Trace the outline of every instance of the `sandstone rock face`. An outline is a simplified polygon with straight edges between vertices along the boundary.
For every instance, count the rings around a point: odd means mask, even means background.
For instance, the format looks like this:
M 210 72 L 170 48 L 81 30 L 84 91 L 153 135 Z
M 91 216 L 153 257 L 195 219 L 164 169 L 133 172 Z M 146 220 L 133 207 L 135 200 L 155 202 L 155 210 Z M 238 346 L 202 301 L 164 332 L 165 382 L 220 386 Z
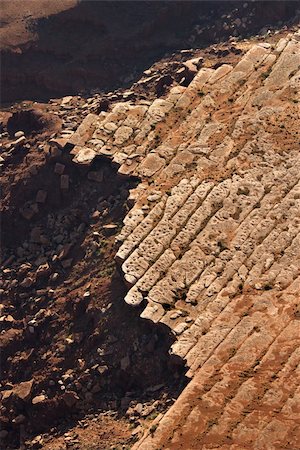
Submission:
M 173 87 L 166 98 L 156 100 L 150 105 L 127 102 L 116 104 L 110 112 L 102 112 L 87 125 L 90 129 L 79 133 L 84 140 L 79 142 L 91 151 L 88 155 L 105 155 L 119 166 L 119 174 L 138 176 L 142 181 L 129 197 L 135 204 L 125 219 L 123 228 L 117 239 L 121 243 L 116 258 L 120 265 L 129 290 L 124 301 L 136 307 L 145 299 L 147 306 L 140 316 L 168 326 L 177 337 L 171 351 L 187 361 L 190 383 L 169 411 L 159 421 L 155 431 L 145 435 L 133 448 L 140 449 L 198 449 L 285 448 L 284 443 L 288 441 L 291 448 L 299 448 L 299 400 L 300 324 L 299 320 L 300 254 L 300 192 L 299 123 L 300 80 L 299 63 L 300 48 L 299 35 L 295 34 L 282 39 L 273 47 L 267 43 L 253 45 L 236 66 L 223 65 L 215 69 L 201 68 L 188 87 Z

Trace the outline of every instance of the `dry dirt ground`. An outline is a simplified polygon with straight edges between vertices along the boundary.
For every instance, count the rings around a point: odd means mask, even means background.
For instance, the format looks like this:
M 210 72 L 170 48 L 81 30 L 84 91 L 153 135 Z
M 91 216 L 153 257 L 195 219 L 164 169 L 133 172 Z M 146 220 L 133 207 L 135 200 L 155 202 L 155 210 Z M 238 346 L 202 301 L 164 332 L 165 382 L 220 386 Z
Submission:
M 1 18 L 0 38 L 1 44 L 1 48 L 18 48 L 18 46 L 33 40 L 35 36 L 28 26 L 29 22 L 45 16 L 52 15 L 68 9 L 76 5 L 77 0 L 52 0 L 51 2 L 43 0 L 26 0 L 25 2 L 1 0 L 0 4 Z
M 97 162 L 91 171 L 77 170 L 68 155 L 45 143 L 51 135 L 61 129 L 62 121 L 54 114 L 58 108 L 35 105 L 29 116 L 23 117 L 21 107 L 8 121 L 6 129 L 15 134 L 16 127 L 26 131 L 26 142 L 5 152 L 2 198 L 2 259 L 1 346 L 2 350 L 1 377 L 6 393 L 3 399 L 2 428 L 9 430 L 12 443 L 25 442 L 29 431 L 36 434 L 56 425 L 58 435 L 66 431 L 89 411 L 109 411 L 109 415 L 99 416 L 100 425 L 93 420 L 89 434 L 85 427 L 90 424 L 88 420 L 79 427 L 79 435 L 83 442 L 101 427 L 99 439 L 108 445 L 132 440 L 130 428 L 143 413 L 145 417 L 165 406 L 181 387 L 180 377 L 183 369 L 178 367 L 178 380 L 172 378 L 177 367 L 169 361 L 167 351 L 172 339 L 163 328 L 153 329 L 150 323 L 140 320 L 137 314 L 123 304 L 125 286 L 115 270 L 114 257 L 115 252 L 114 235 L 119 231 L 127 206 L 128 189 L 136 184 L 135 180 L 118 177 L 115 169 L 104 161 Z M 126 414 L 131 417 L 130 422 L 114 418 L 122 414 L 139 403 L 145 410 Z M 5 147 L 11 147 L 9 136 L 3 140 Z M 38 403 L 30 406 L 28 400 L 35 396 Z M 79 440 L 66 435 L 65 442 Z M 61 188 L 64 178 L 70 187 Z M 38 124 L 42 127 L 37 133 Z

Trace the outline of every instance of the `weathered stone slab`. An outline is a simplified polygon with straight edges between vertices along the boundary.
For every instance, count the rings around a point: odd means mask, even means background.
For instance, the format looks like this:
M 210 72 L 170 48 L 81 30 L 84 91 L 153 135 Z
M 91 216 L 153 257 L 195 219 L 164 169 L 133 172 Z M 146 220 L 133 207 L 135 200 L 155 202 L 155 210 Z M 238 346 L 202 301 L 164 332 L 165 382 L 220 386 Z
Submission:
M 88 114 L 73 135 L 68 141 L 69 144 L 84 146 L 86 143 L 92 136 L 98 120 L 98 116 L 94 114 Z
M 74 162 L 81 165 L 85 165 L 89 166 L 92 162 L 97 154 L 96 151 L 87 147 L 83 147 L 75 146 L 71 153 L 75 155 L 73 159 Z

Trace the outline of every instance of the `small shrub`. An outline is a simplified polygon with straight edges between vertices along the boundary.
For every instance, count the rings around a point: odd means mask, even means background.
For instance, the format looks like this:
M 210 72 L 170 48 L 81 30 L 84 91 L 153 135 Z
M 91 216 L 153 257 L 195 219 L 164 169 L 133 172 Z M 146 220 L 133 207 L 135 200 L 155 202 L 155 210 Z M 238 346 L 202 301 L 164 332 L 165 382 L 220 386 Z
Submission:
M 150 433 L 153 434 L 157 428 L 157 426 L 159 425 L 155 424 L 151 426 L 150 429 Z

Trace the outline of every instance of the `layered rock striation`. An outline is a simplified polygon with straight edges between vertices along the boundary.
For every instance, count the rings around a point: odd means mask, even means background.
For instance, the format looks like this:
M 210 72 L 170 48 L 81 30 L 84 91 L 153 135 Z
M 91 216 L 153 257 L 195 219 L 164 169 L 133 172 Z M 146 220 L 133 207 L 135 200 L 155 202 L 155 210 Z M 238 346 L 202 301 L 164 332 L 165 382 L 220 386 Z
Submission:
M 299 253 L 300 235 L 299 83 L 300 77 L 300 32 L 286 36 L 275 45 L 268 43 L 254 44 L 235 66 L 224 64 L 215 69 L 201 67 L 188 87 L 176 85 L 164 98 L 136 103 L 128 101 L 115 104 L 111 111 L 88 115 L 69 141 L 74 145 L 72 152 L 76 163 L 89 166 L 96 157 L 108 158 L 117 166 L 120 175 L 138 177 L 141 183 L 129 195 L 133 206 L 125 218 L 123 228 L 117 239 L 120 245 L 116 258 L 128 287 L 125 301 L 132 306 L 144 305 L 142 317 L 168 326 L 177 338 L 171 349 L 173 354 L 185 359 L 191 381 L 174 405 L 136 445 L 136 449 L 187 449 L 299 448 L 299 413 L 300 311 L 299 307 L 300 263 Z

